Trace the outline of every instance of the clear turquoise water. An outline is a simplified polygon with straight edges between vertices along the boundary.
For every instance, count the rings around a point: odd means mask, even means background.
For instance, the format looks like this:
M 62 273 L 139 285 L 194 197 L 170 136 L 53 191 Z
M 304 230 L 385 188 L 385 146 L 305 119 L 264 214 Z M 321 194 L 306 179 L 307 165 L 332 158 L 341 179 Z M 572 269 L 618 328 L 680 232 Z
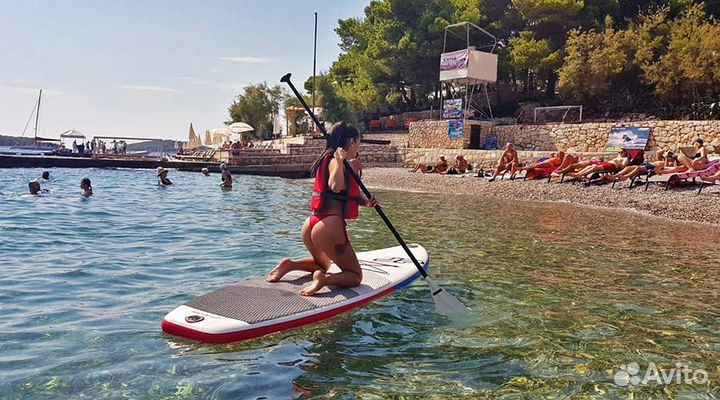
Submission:
M 464 196 L 380 192 L 386 212 L 409 241 L 421 242 L 431 253 L 433 278 L 474 310 L 468 319 L 454 322 L 437 315 L 422 282 L 362 309 L 312 326 L 233 345 L 203 345 L 164 336 L 158 326 L 164 314 L 195 296 L 248 277 L 263 275 L 280 257 L 305 254 L 298 233 L 306 211 L 309 182 L 237 175 L 233 191 L 220 191 L 218 176 L 171 172 L 175 187 L 157 188 L 153 171 L 127 171 L 51 169 L 50 195 L 23 197 L 29 179 L 39 177 L 41 170 L 17 169 L 0 172 L 0 398 L 464 398 L 717 398 L 720 362 L 720 302 L 718 228 L 674 222 L 624 212 L 551 204 L 503 202 Z M 645 367 L 650 360 L 670 369 L 678 360 L 710 371 L 710 384 L 625 389 L 612 383 L 619 365 L 634 361 Z M 392 237 L 373 213 L 365 209 L 359 221 L 351 225 L 351 238 L 357 250 L 393 246 Z M 87 200 L 80 196 L 79 181 L 84 175 L 91 177 L 96 194 Z

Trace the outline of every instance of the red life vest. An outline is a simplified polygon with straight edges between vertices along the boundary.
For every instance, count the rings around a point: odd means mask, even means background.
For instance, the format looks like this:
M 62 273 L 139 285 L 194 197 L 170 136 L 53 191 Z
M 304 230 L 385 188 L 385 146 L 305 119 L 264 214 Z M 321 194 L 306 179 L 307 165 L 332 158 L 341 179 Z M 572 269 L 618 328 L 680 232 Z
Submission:
M 337 200 L 344 203 L 344 216 L 346 219 L 353 220 L 358 218 L 359 210 L 359 204 L 364 201 L 358 183 L 344 170 L 345 175 L 346 189 L 338 193 L 332 192 L 329 187 L 328 181 L 329 177 L 329 164 L 333 157 L 333 154 L 328 154 L 322 161 L 317 171 L 312 195 L 311 206 L 312 210 L 320 213 L 328 200 Z

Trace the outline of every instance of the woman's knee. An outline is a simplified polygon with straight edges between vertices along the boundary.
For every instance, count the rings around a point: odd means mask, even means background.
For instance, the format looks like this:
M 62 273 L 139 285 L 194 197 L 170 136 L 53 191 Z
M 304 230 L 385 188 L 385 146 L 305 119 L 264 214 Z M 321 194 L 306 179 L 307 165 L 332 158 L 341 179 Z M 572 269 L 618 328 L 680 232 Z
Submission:
M 350 281 L 349 284 L 352 286 L 359 286 L 362 282 L 362 274 L 361 270 L 360 272 L 348 271 L 352 273 L 353 277 Z

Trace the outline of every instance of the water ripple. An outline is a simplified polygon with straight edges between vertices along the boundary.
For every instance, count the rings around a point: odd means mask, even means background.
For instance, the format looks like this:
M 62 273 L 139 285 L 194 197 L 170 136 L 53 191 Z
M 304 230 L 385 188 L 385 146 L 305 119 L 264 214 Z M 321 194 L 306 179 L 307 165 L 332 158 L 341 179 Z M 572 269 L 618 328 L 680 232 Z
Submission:
M 322 323 L 242 343 L 209 346 L 164 336 L 158 324 L 166 312 L 198 295 L 248 277 L 262 275 L 282 257 L 305 255 L 298 231 L 306 215 L 311 182 L 240 176 L 232 191 L 219 191 L 217 176 L 172 172 L 175 187 L 157 188 L 153 171 L 50 169 L 52 193 L 38 198 L 23 196 L 27 181 L 40 176 L 40 169 L 12 169 L 0 174 L 0 310 L 0 398 L 402 398 L 582 398 L 627 397 L 630 392 L 612 384 L 612 374 L 625 362 L 674 364 L 678 360 L 709 369 L 715 383 L 720 362 L 720 298 L 717 250 L 697 244 L 697 238 L 718 237 L 715 228 L 670 223 L 634 214 L 575 207 L 567 204 L 539 204 L 424 194 L 381 193 L 385 211 L 409 242 L 420 242 L 431 252 L 433 278 L 474 310 L 468 319 L 454 320 L 439 316 L 422 282 L 369 306 Z M 362 210 L 361 220 L 351 223 L 352 242 L 360 250 L 394 245 L 393 238 L 370 210 Z M 639 397 L 712 397 L 711 387 L 681 385 L 638 389 Z M 96 194 L 87 200 L 80 196 L 78 186 L 83 175 L 91 177 Z

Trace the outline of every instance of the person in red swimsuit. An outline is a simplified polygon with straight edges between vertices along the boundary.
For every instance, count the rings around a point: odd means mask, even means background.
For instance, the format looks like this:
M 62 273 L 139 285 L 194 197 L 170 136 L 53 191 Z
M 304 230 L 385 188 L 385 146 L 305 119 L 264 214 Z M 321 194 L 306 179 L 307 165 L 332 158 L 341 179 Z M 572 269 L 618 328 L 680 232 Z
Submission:
M 327 137 L 328 143 L 325 151 L 313 165 L 311 171 L 315 178 L 312 201 L 313 214 L 305 220 L 301 234 L 305 245 L 312 257 L 295 260 L 284 258 L 268 275 L 267 282 L 277 282 L 288 272 L 297 270 L 313 272 L 313 281 L 309 286 L 301 290 L 299 294 L 305 296 L 311 296 L 327 285 L 350 287 L 359 285 L 362 280 L 362 270 L 354 250 L 349 241 L 346 229 L 346 219 L 357 219 L 359 205 L 373 207 L 378 204 L 376 199 L 368 199 L 363 196 L 357 183 L 344 168 L 344 160 L 347 160 L 359 177 L 362 173 L 362 165 L 357 158 L 360 144 L 360 133 L 355 127 L 340 122 L 333 125 Z M 333 262 L 340 268 L 341 272 L 332 274 L 327 272 Z

